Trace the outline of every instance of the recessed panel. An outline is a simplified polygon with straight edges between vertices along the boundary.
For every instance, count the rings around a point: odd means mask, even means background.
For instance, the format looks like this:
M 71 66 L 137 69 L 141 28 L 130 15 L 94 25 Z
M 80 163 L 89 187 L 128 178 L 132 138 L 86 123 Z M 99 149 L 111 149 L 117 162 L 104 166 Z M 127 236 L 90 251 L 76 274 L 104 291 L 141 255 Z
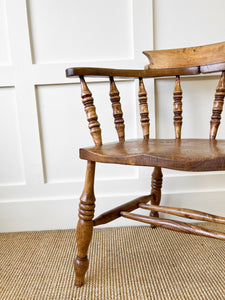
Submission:
M 17 116 L 17 108 L 14 88 L 0 88 L 0 138 L 1 142 L 0 153 L 0 185 L 5 185 L 24 184 L 24 178 L 23 161 L 21 149 L 20 133 L 18 121 Z
M 132 6 L 132 1 L 128 0 L 121 1 L 119 0 L 112 1 L 98 0 L 94 1 L 80 0 L 73 1 L 73 0 L 62 1 L 48 0 L 49 1 L 41 0 L 37 1 L 33 0 L 29 0 L 28 5 L 28 10 L 31 28 L 30 29 L 32 39 L 35 63 L 45 63 L 54 62 L 96 60 L 119 59 L 130 58 L 132 54 Z
M 1 43 L 0 50 L 0 65 L 6 65 L 10 63 L 9 47 L 8 38 L 8 33 L 6 15 L 5 2 L 4 0 L 0 0 L 0 39 Z
M 187 1 L 175 0 L 154 0 L 155 16 L 155 45 L 156 49 L 163 49 L 181 47 L 202 45 L 224 41 L 225 21 L 224 23 L 225 1 L 223 0 L 206 1 L 204 0 L 191 0 Z
M 86 162 L 79 160 L 79 148 L 94 145 L 89 133 L 88 125 L 80 95 L 80 88 L 79 84 L 69 85 L 58 85 L 38 86 L 37 91 L 38 105 L 43 154 L 47 182 L 59 182 L 79 180 L 83 180 L 83 170 L 86 166 Z M 91 83 L 88 85 L 94 96 L 97 111 L 102 130 L 103 142 L 116 141 L 117 137 L 114 127 L 111 105 L 108 94 L 109 92 L 109 83 Z M 136 132 L 135 113 L 134 82 L 122 82 L 118 84 L 121 93 L 121 97 L 126 94 L 126 98 L 121 101 L 124 108 L 124 117 L 127 129 L 126 132 L 128 138 L 134 137 Z M 106 165 L 98 164 L 95 177 L 104 179 L 113 178 L 134 178 L 137 173 L 137 169 L 124 166 Z

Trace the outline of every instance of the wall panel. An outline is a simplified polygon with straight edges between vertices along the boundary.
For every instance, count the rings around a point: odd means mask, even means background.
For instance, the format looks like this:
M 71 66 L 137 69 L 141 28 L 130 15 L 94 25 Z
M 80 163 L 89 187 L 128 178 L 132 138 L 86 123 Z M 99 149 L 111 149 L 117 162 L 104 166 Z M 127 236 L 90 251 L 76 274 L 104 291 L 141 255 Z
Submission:
M 118 0 L 105 2 L 104 0 L 90 1 L 77 0 L 79 1 L 67 0 L 66 2 L 51 0 L 46 1 L 44 0 L 39 1 L 29 0 L 29 9 L 32 41 L 34 52 L 34 61 L 37 63 L 43 63 L 71 61 L 90 61 L 127 58 L 131 58 L 133 54 L 132 26 L 132 1 L 128 0 L 122 1 Z
M 0 53 L 0 66 L 2 65 L 6 65 L 10 64 L 11 58 L 10 60 L 9 44 L 8 35 L 7 18 L 6 13 L 5 2 L 4 0 L 0 0 L 0 38 L 1 42 Z
M 17 106 L 15 94 L 15 89 L 11 87 L 6 88 L 1 88 L 0 91 L 0 138 L 1 142 L 0 153 L 0 185 L 2 186 L 7 185 L 24 184 L 25 179 L 24 176 L 23 161 L 21 145 L 20 130 L 18 120 L 17 110 Z
M 216 0 L 212 1 L 208 0 L 197 0 L 199 1 L 191 0 L 187 1 L 183 0 L 154 0 L 154 8 L 155 48 L 160 49 L 175 48 L 202 45 L 224 41 L 224 20 L 225 2 L 222 0 Z

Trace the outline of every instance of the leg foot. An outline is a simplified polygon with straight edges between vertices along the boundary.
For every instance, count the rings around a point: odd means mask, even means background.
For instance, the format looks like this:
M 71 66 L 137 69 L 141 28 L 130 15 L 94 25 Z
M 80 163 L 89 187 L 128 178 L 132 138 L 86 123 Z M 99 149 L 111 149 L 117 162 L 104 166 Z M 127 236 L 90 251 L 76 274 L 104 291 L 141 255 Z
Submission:
M 89 264 L 89 262 L 87 256 L 85 258 L 81 258 L 77 256 L 75 260 L 74 261 L 74 269 L 76 274 L 75 285 L 79 287 L 81 287 L 84 283 L 85 274 L 88 268 Z

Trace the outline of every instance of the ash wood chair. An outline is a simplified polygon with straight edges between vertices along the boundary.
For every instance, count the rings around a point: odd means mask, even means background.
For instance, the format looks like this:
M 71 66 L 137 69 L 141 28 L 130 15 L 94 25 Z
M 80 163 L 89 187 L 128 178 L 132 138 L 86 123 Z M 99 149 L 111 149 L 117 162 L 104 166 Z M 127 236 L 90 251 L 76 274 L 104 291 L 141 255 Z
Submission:
M 94 142 L 95 146 L 80 149 L 80 158 L 87 160 L 87 168 L 84 189 L 80 199 L 79 212 L 79 219 L 76 234 L 78 250 L 78 254 L 75 260 L 76 285 L 81 287 L 84 283 L 84 277 L 88 267 L 87 251 L 92 237 L 93 226 L 107 223 L 120 217 L 128 218 L 150 224 L 154 227 L 158 226 L 173 230 L 225 240 L 225 233 L 205 229 L 187 223 L 160 218 L 158 213 L 162 212 L 191 219 L 216 222 L 225 224 L 225 218 L 193 210 L 159 206 L 161 197 L 162 177 L 162 168 L 189 171 L 214 171 L 225 170 L 225 140 L 215 140 L 220 122 L 225 93 L 225 42 L 198 47 L 168 50 L 152 51 L 144 51 L 150 62 L 143 70 L 131 70 L 96 68 L 70 68 L 66 70 L 67 77 L 79 76 L 81 85 L 81 95 L 88 122 L 88 126 Z M 95 166 L 96 162 L 104 163 L 119 164 L 153 167 L 151 194 L 140 197 L 104 213 L 93 220 L 95 203 L 94 184 Z M 209 139 L 181 139 L 182 115 L 182 93 L 180 81 L 180 76 L 193 75 L 212 72 L 222 72 L 216 89 L 211 118 Z M 173 94 L 174 123 L 175 139 L 149 139 L 149 116 L 146 90 L 144 85 L 143 78 L 163 77 L 161 76 L 173 76 L 175 80 L 175 86 Z M 85 76 L 109 76 L 110 96 L 115 126 L 120 141 L 102 145 L 101 131 L 92 95 L 85 81 Z M 143 139 L 125 141 L 125 128 L 119 93 L 113 77 L 136 77 L 139 81 L 139 94 L 140 120 L 143 132 Z M 138 208 L 150 210 L 150 216 L 145 216 L 130 212 Z

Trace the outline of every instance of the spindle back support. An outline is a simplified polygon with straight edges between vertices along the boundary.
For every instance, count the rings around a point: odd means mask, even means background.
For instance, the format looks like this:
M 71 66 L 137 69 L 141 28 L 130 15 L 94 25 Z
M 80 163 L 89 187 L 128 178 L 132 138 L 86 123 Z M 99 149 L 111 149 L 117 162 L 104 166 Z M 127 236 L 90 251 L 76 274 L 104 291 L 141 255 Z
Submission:
M 217 134 L 218 128 L 220 123 L 221 115 L 223 108 L 224 99 L 225 95 L 225 71 L 223 71 L 220 78 L 218 85 L 216 89 L 215 97 L 213 105 L 212 114 L 210 124 L 210 137 L 211 139 L 215 139 Z
M 98 118 L 91 91 L 90 91 L 84 78 L 84 76 L 80 76 L 81 88 L 81 94 L 82 100 L 86 114 L 88 123 L 89 130 L 93 140 L 96 146 L 102 145 L 102 141 L 100 123 L 98 122 Z M 113 76 L 109 76 L 110 88 L 109 94 L 111 103 L 112 103 L 112 108 L 114 120 L 115 128 L 116 129 L 119 141 L 125 141 L 125 126 L 124 122 L 122 109 L 120 101 L 120 95 L 115 82 Z M 148 140 L 149 136 L 149 116 L 147 100 L 147 95 L 142 76 L 139 79 L 139 91 L 138 95 L 139 99 L 140 117 L 141 124 L 143 133 L 143 138 Z
M 80 75 L 81 89 L 81 94 L 82 100 L 86 114 L 90 133 L 96 146 L 102 145 L 101 129 L 93 99 L 92 94 L 88 87 L 83 75 Z M 223 70 L 217 86 L 214 100 L 210 125 L 210 130 L 209 139 L 215 139 L 216 137 L 221 118 L 225 94 L 225 72 Z M 110 90 L 109 95 L 112 106 L 115 128 L 116 129 L 119 141 L 125 141 L 125 127 L 122 108 L 120 101 L 120 95 L 113 76 L 109 76 Z M 149 131 L 150 123 L 147 99 L 147 94 L 144 83 L 143 77 L 138 77 L 139 83 L 139 88 L 138 95 L 140 115 L 140 121 L 144 139 L 149 139 Z M 182 117 L 182 93 L 180 75 L 176 75 L 175 86 L 173 93 L 173 97 L 174 101 L 173 108 L 174 115 L 173 119 L 174 123 L 175 136 L 176 140 L 181 138 Z
M 119 92 L 117 88 L 113 77 L 111 76 L 109 77 L 110 81 L 110 94 L 109 92 L 111 102 L 112 104 L 113 114 L 115 126 L 118 135 L 119 141 L 124 141 L 125 139 L 125 135 L 124 128 L 125 128 L 123 116 L 122 108 L 121 108 Z

